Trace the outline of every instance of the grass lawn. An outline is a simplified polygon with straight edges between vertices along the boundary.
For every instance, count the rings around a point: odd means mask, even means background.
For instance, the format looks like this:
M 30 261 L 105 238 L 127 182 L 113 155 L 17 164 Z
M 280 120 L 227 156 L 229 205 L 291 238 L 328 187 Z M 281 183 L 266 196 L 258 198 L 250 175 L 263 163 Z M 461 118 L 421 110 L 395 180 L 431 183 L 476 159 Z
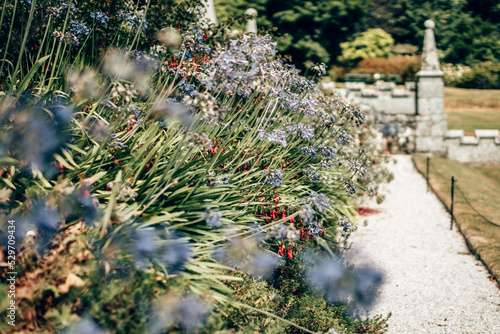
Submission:
M 480 167 L 472 167 L 450 160 L 438 157 L 431 157 L 430 168 L 430 183 L 438 195 L 446 204 L 449 209 L 451 198 L 450 192 L 451 184 L 450 178 L 454 176 L 459 186 L 467 198 L 480 213 L 491 221 L 500 225 L 500 182 L 500 165 L 492 165 Z M 476 253 L 486 264 L 498 279 L 500 275 L 500 227 L 487 222 L 476 214 L 456 188 L 455 191 L 454 215 L 461 230 Z M 414 160 L 419 171 L 425 175 L 426 167 L 426 157 L 422 155 L 415 155 Z
M 463 129 L 467 135 L 473 135 L 474 129 L 500 129 L 500 90 L 488 90 L 466 89 L 449 87 L 445 87 L 445 112 L 447 116 L 449 129 Z

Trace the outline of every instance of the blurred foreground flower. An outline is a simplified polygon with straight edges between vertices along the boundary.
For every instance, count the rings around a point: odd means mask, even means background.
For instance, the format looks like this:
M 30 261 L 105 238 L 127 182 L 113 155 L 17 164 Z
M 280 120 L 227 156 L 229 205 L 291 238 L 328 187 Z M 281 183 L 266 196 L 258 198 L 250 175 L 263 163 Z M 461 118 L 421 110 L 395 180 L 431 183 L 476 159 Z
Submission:
M 308 264 L 307 277 L 310 285 L 317 294 L 323 295 L 326 300 L 331 303 L 335 303 L 345 301 L 349 299 L 364 307 L 371 307 L 375 301 L 377 294 L 377 290 L 381 283 L 383 278 L 381 273 L 374 269 L 366 267 L 356 268 L 347 268 L 340 262 L 336 260 L 328 258 L 318 258 L 311 254 L 304 255 L 304 261 Z
M 176 274 L 180 272 L 184 266 L 192 257 L 192 249 L 186 240 L 181 238 L 174 234 L 170 235 L 165 239 L 160 237 L 160 232 L 152 228 L 143 228 L 136 230 L 133 239 L 133 252 L 136 262 L 136 266 L 140 269 L 145 269 L 149 263 L 165 266 L 168 274 Z
M 280 258 L 272 252 L 265 251 L 258 246 L 259 239 L 252 237 L 253 238 L 231 239 L 224 245 L 216 250 L 213 255 L 215 259 L 229 266 L 243 271 L 253 277 L 268 279 L 273 273 L 280 261 Z
M 203 322 L 209 313 L 209 308 L 200 298 L 193 296 L 186 296 L 182 297 L 177 295 L 168 295 L 158 299 L 154 306 L 155 313 L 154 314 L 153 319 L 149 325 L 149 333 L 157 334 L 168 332 L 175 327 L 177 327 L 188 332 L 192 332 L 201 326 Z

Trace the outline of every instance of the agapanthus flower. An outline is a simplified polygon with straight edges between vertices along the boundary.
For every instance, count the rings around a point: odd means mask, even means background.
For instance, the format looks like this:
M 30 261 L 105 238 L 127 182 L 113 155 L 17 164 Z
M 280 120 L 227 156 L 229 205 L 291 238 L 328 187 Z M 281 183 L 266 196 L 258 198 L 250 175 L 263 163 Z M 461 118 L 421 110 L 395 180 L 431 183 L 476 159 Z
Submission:
M 109 21 L 109 17 L 104 13 L 100 11 L 98 11 L 90 13 L 90 17 L 93 19 L 94 19 L 101 24 L 105 26 L 107 25 Z
M 277 266 L 279 262 L 279 258 L 275 254 L 268 252 L 262 251 L 251 255 L 247 265 L 246 264 L 246 269 L 249 274 L 254 277 L 266 279 L 270 277 Z
M 351 225 L 346 217 L 344 217 L 340 220 L 339 220 L 338 224 L 341 226 L 344 233 L 349 233 L 351 231 L 352 227 L 352 225 Z
M 377 295 L 377 290 L 381 283 L 383 278 L 380 272 L 372 268 L 366 267 L 350 269 L 345 267 L 340 261 L 327 258 L 319 258 L 313 255 L 308 254 L 305 259 L 308 264 L 306 273 L 308 282 L 316 293 L 323 295 L 326 300 L 331 303 L 341 302 L 350 299 L 360 304 L 361 306 L 368 307 L 372 305 Z
M 265 176 L 266 181 L 274 187 L 280 187 L 282 183 L 283 174 L 282 171 L 278 170 L 279 169 L 275 169 L 267 173 L 265 170 L 263 173 L 264 178 Z
M 96 321 L 91 318 L 85 317 L 72 324 L 69 328 L 70 329 L 64 330 L 61 332 L 64 334 L 86 334 L 90 333 L 97 334 L 103 334 L 107 333 L 106 331 L 99 326 L 96 322 Z
M 338 133 L 338 143 L 344 145 L 348 145 L 350 141 L 350 135 L 343 129 L 336 133 L 337 135 Z
M 364 124 L 366 123 L 366 115 L 358 109 L 354 109 L 352 112 L 353 117 L 354 115 L 355 124 L 359 127 Z
M 299 214 L 305 225 L 313 221 L 315 213 L 311 205 L 310 204 L 306 204 L 300 209 Z
M 305 146 L 306 147 L 303 147 L 299 150 L 304 154 L 305 154 L 309 155 L 311 159 L 315 159 L 317 156 L 317 154 L 315 148 L 313 146 L 309 147 Z
M 140 269 L 145 268 L 150 261 L 158 261 L 166 266 L 167 271 L 171 274 L 175 274 L 181 271 L 187 261 L 192 258 L 192 250 L 188 242 L 174 234 L 165 239 L 160 237 L 160 232 L 152 228 L 143 228 L 136 230 L 136 231 L 133 237 L 133 253 L 135 257 L 137 267 Z
M 329 199 L 326 195 L 322 193 L 318 194 L 317 193 L 313 191 L 309 197 L 309 201 L 313 204 L 317 211 L 321 213 L 325 213 L 326 211 L 330 206 L 329 201 Z
M 213 210 L 212 211 L 210 207 L 207 207 L 205 212 L 199 217 L 203 219 L 204 219 L 209 227 L 211 228 L 220 227 L 222 224 L 221 220 L 220 220 L 222 216 L 222 212 L 221 214 L 218 209 Z
M 356 193 L 357 189 L 355 185 L 350 181 L 347 181 L 344 186 L 347 193 L 348 193 L 352 195 Z
M 83 36 L 87 36 L 90 32 L 86 25 L 82 22 L 72 20 L 69 24 L 69 29 L 70 33 L 71 33 L 77 37 Z
M 326 74 L 326 67 L 327 67 L 325 63 L 315 63 L 311 68 L 311 70 L 315 72 L 320 76 L 322 76 Z

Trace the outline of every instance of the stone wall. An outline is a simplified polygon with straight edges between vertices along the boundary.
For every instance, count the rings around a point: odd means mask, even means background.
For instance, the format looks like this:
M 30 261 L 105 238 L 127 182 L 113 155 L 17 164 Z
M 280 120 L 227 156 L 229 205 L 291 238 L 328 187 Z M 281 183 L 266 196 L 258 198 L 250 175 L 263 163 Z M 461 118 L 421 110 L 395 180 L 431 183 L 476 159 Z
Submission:
M 425 22 L 426 29 L 425 33 L 421 67 L 417 75 L 418 83 L 407 83 L 405 89 L 396 89 L 395 83 L 378 81 L 372 89 L 367 89 L 365 83 L 346 83 L 346 87 L 341 93 L 345 98 L 356 104 L 365 104 L 374 110 L 379 130 L 384 133 L 390 143 L 399 146 L 392 151 L 410 153 L 414 152 L 438 155 L 464 163 L 475 164 L 500 164 L 500 141 L 499 130 L 475 130 L 475 136 L 464 136 L 463 130 L 447 130 L 447 120 L 444 111 L 444 92 L 443 73 L 440 69 L 438 55 L 435 43 L 433 30 L 435 26 L 433 21 L 429 20 Z
M 445 137 L 444 141 L 447 148 L 447 158 L 455 160 L 463 163 L 474 164 L 500 164 L 500 134 L 499 130 L 475 130 L 475 136 L 464 136 L 464 130 L 448 130 Z

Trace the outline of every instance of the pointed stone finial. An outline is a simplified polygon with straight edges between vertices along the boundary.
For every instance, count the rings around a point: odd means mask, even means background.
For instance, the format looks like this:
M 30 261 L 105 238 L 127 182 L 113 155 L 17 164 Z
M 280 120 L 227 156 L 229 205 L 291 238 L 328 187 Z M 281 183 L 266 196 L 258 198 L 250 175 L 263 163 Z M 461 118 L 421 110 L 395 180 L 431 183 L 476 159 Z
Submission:
M 256 34 L 258 32 L 257 27 L 256 17 L 258 13 L 254 8 L 250 8 L 245 11 L 245 15 L 251 15 L 255 17 L 248 19 L 247 23 L 246 32 L 247 33 L 254 33 Z
M 204 0 L 202 1 L 204 5 L 206 10 L 205 14 L 205 18 L 208 19 L 209 23 L 212 24 L 217 24 L 217 20 L 216 15 L 214 1 L 212 0 Z
M 424 39 L 422 58 L 421 65 L 421 69 L 419 73 L 422 75 L 430 74 L 439 75 L 443 74 L 440 69 L 439 60 L 435 40 L 433 29 L 435 28 L 435 23 L 431 20 L 427 20 L 424 24 L 426 29 Z

